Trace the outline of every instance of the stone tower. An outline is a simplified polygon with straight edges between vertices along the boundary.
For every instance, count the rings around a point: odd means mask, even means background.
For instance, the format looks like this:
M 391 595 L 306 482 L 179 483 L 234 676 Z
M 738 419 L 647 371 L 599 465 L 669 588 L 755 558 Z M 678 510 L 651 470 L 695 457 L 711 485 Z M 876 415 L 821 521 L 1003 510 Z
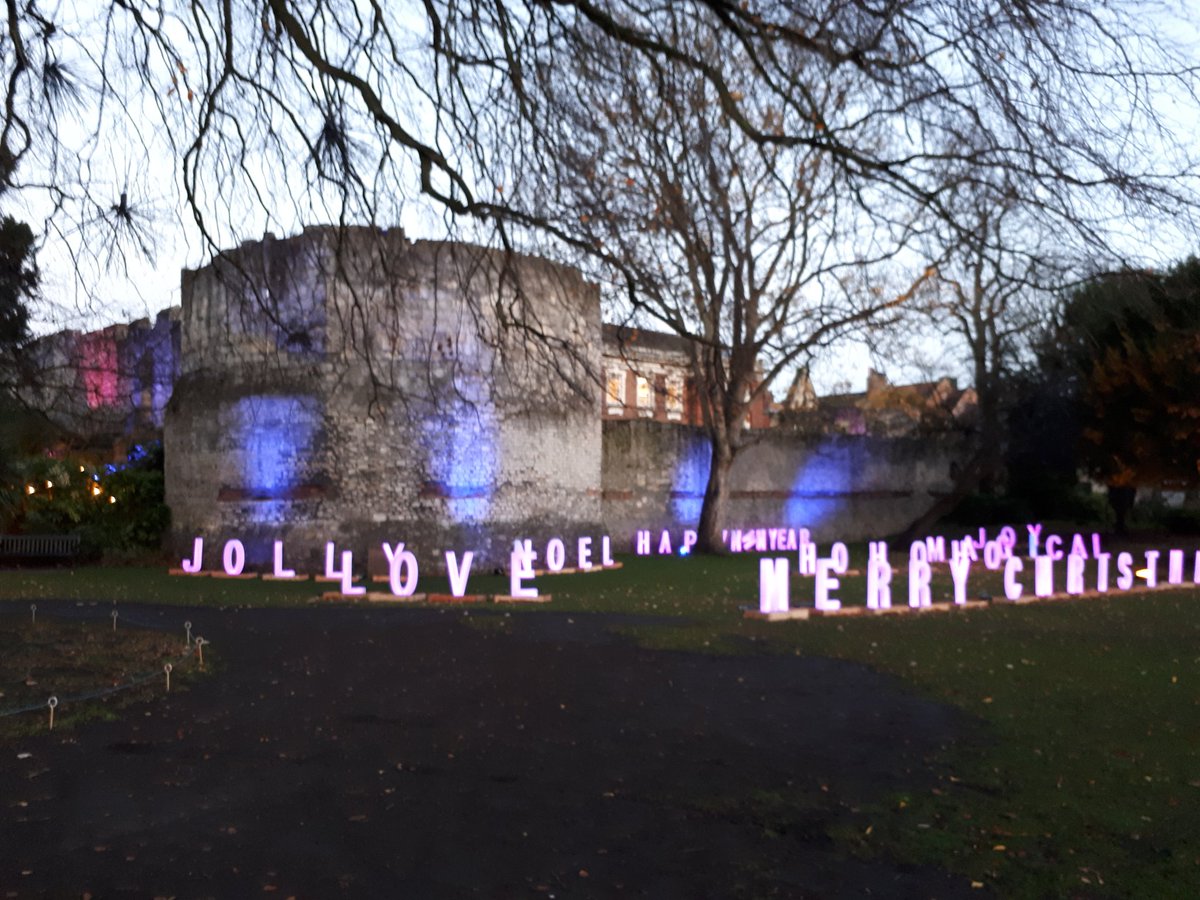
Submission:
M 253 562 L 270 560 L 272 540 L 285 539 L 289 562 L 316 569 L 327 540 L 363 559 L 381 543 L 402 541 L 426 564 L 438 565 L 444 550 L 475 551 L 477 564 L 505 565 L 513 539 L 597 534 L 600 512 L 601 425 L 599 411 L 601 352 L 599 291 L 575 270 L 535 258 L 458 243 L 409 242 L 398 229 L 316 227 L 290 238 L 249 242 L 182 276 L 181 372 L 165 416 L 166 486 L 174 547 L 185 551 L 194 536 L 208 537 L 208 565 L 219 565 L 219 541 L 239 537 Z

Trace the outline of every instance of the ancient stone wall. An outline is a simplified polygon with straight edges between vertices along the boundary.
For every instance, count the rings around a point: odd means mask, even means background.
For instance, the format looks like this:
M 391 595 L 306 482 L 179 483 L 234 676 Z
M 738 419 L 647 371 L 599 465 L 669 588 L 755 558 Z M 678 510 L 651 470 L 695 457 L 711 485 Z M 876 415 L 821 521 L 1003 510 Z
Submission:
M 807 527 L 818 541 L 880 538 L 903 529 L 929 507 L 939 493 L 951 490 L 951 467 L 962 463 L 967 455 L 967 437 L 960 433 L 945 433 L 926 438 L 891 438 L 851 435 L 812 435 L 776 428 L 754 434 L 755 441 L 737 456 L 731 474 L 731 495 L 725 523 L 726 528 Z M 607 420 L 603 426 L 603 518 L 618 552 L 632 551 L 636 531 L 649 528 L 655 535 L 667 528 L 675 534 L 697 525 L 710 464 L 710 446 L 703 429 L 650 422 Z
M 444 550 L 475 551 L 478 565 L 505 565 L 513 538 L 600 533 L 600 321 L 598 289 L 573 270 L 537 259 L 460 244 L 407 241 L 399 230 L 311 228 L 292 238 L 248 243 L 197 271 L 182 273 L 182 371 L 166 416 L 167 491 L 174 547 L 181 551 L 195 535 L 242 539 L 252 562 L 269 560 L 272 538 L 285 538 L 290 562 L 315 567 L 327 539 L 363 558 L 383 540 L 405 542 L 426 565 L 438 566 Z M 219 564 L 215 545 L 208 565 Z

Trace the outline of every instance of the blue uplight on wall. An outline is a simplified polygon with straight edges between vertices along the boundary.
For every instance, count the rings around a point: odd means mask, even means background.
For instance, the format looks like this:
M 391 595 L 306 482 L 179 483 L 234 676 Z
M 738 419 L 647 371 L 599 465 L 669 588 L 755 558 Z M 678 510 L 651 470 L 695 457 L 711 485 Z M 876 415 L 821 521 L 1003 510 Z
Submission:
M 683 444 L 672 475 L 672 487 L 671 510 L 675 522 L 682 526 L 694 526 L 698 524 L 711 466 L 712 453 L 710 443 L 701 435 L 690 435 Z
M 240 465 L 240 485 L 248 499 L 267 502 L 254 505 L 252 516 L 262 522 L 279 522 L 291 490 L 307 480 L 309 460 L 320 417 L 320 406 L 314 398 L 301 395 L 252 395 L 239 399 L 232 410 L 233 423 L 232 434 L 237 452 L 233 455 Z
M 461 402 L 454 405 L 441 415 L 430 416 L 425 424 L 429 476 L 444 499 L 447 516 L 455 523 L 477 523 L 486 520 L 491 510 L 497 469 L 498 449 L 494 410 L 486 403 L 472 404 Z
M 819 528 L 837 514 L 846 501 L 846 495 L 852 488 L 855 475 L 866 462 L 862 457 L 861 442 L 842 441 L 830 436 L 808 452 L 798 466 L 791 485 L 791 493 L 784 506 L 784 526 L 796 528 L 805 527 L 811 529 Z

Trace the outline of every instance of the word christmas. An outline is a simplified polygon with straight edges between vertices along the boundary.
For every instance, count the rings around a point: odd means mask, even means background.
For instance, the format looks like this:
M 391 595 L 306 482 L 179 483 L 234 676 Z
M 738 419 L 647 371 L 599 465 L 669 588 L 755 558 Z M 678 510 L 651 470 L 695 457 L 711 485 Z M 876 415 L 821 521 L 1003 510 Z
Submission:
M 402 542 L 392 545 L 383 541 L 381 546 L 388 565 L 388 583 L 393 596 L 408 597 L 416 593 L 420 567 L 416 557 Z M 539 558 L 530 539 L 515 541 L 510 556 L 510 589 L 512 597 L 533 598 L 539 596 L 536 587 L 524 583 L 534 578 L 534 562 Z M 342 550 L 339 556 L 334 542 L 326 542 L 323 579 L 340 582 L 342 595 L 357 596 L 366 593 L 365 587 L 354 584 L 354 563 L 352 550 Z M 474 557 L 474 551 L 464 552 L 461 557 L 454 551 L 445 551 L 446 569 L 453 597 L 466 596 L 467 584 Z M 609 535 L 600 538 L 599 561 L 593 562 L 594 550 L 592 537 L 580 537 L 575 545 L 577 570 L 614 566 Z M 222 552 L 222 569 L 227 576 L 236 577 L 243 574 L 246 561 L 245 547 L 239 539 L 225 541 Z M 567 548 L 563 540 L 551 538 L 545 548 L 546 569 L 552 573 L 565 570 Z M 284 565 L 284 541 L 274 540 L 273 545 L 273 569 L 270 577 L 276 580 L 298 579 L 296 571 Z M 182 572 L 197 575 L 202 569 L 204 538 L 195 537 L 191 559 L 181 560 Z

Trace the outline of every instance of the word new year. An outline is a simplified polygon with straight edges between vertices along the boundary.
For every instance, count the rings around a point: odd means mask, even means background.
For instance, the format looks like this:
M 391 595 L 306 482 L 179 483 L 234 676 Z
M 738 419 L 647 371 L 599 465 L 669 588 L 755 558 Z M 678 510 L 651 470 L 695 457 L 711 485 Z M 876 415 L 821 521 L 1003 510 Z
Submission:
M 982 561 L 987 570 L 1002 570 L 1005 598 L 1018 602 L 1025 594 L 1024 572 L 1031 566 L 1035 597 L 1054 596 L 1056 572 L 1064 572 L 1066 594 L 1084 594 L 1088 564 L 1092 562 L 1094 591 L 1101 593 L 1109 592 L 1114 555 L 1103 550 L 1099 534 L 1091 534 L 1089 543 L 1082 534 L 1075 534 L 1067 551 L 1062 536 L 1051 535 L 1040 541 L 1042 525 L 1029 525 L 1029 559 L 1015 555 L 1016 532 L 1006 526 L 994 540 L 988 540 L 985 532 L 951 542 L 948 561 L 953 585 L 953 603 L 963 606 L 967 601 L 967 587 L 973 565 Z M 838 576 L 848 573 L 849 555 L 845 543 L 833 543 L 828 558 L 818 558 L 816 545 L 809 542 L 798 544 L 799 574 L 814 576 L 814 609 L 821 611 L 839 611 L 842 602 L 834 595 L 841 585 Z M 906 599 L 910 608 L 929 607 L 931 603 L 932 563 L 947 561 L 945 539 L 939 536 L 910 544 Z M 788 612 L 790 559 L 782 557 L 760 559 L 760 612 L 766 614 Z M 869 543 L 866 607 L 872 610 L 892 607 L 892 572 L 886 542 Z M 1115 559 L 1115 588 L 1128 591 L 1140 577 L 1149 588 L 1158 586 L 1158 564 L 1164 553 L 1153 548 L 1144 552 L 1144 566 L 1136 570 L 1133 553 L 1119 552 Z M 1184 584 L 1185 551 L 1173 548 L 1167 552 L 1167 584 Z M 1192 582 L 1200 585 L 1200 549 L 1193 559 Z
M 388 583 L 393 596 L 408 597 L 416 593 L 419 575 L 419 564 L 415 555 L 401 542 L 394 545 L 382 541 L 381 545 L 388 567 Z M 535 577 L 534 564 L 539 557 L 530 538 L 514 541 L 510 557 L 510 594 L 515 598 L 537 598 L 537 587 L 524 584 Z M 367 588 L 354 584 L 353 551 L 343 550 L 339 556 L 334 542 L 326 542 L 324 558 L 324 580 L 340 581 L 342 594 L 349 596 L 363 595 Z M 474 551 L 463 552 L 461 559 L 456 551 L 445 551 L 447 575 L 453 597 L 466 596 L 468 580 L 474 557 Z M 579 537 L 576 545 L 576 568 L 580 570 L 614 566 L 609 535 L 600 538 L 600 562 L 593 563 L 593 537 Z M 227 576 L 236 577 L 243 574 L 246 562 L 245 546 L 238 538 L 225 541 L 222 552 L 222 569 Z M 561 572 L 566 566 L 566 545 L 562 539 L 551 538 L 545 548 L 546 569 L 551 572 Z M 276 580 L 289 580 L 301 577 L 284 563 L 285 548 L 282 539 L 273 541 L 273 570 L 270 577 Z M 189 574 L 200 574 L 203 565 L 204 537 L 195 537 L 192 556 L 181 561 L 182 572 Z

